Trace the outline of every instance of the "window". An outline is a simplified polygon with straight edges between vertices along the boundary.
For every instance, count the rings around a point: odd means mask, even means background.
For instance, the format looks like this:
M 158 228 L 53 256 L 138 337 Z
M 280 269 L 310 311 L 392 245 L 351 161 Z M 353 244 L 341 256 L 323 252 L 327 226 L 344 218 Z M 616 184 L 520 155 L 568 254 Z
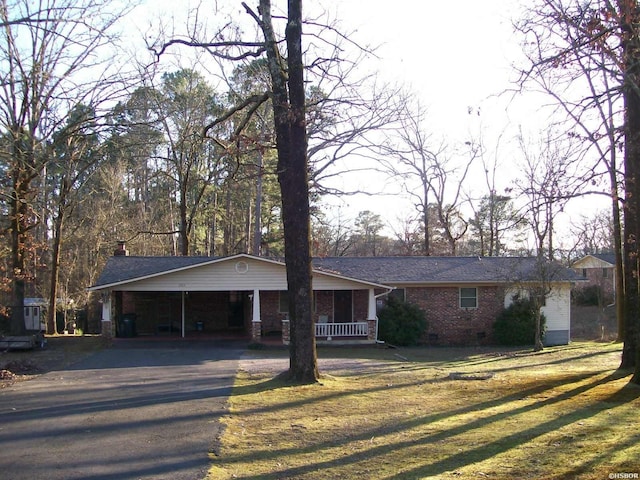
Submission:
M 397 288 L 393 290 L 387 295 L 390 297 L 394 297 L 394 298 L 403 302 L 406 300 L 406 290 L 403 288 Z
M 582 274 L 583 278 L 587 278 L 588 276 L 588 272 L 586 268 L 583 268 L 582 270 Z
M 602 271 L 602 277 L 604 278 L 608 278 L 609 276 L 609 269 L 607 268 L 603 268 Z
M 459 290 L 460 304 L 460 308 L 477 308 L 477 288 L 473 287 L 474 288 L 460 288 Z

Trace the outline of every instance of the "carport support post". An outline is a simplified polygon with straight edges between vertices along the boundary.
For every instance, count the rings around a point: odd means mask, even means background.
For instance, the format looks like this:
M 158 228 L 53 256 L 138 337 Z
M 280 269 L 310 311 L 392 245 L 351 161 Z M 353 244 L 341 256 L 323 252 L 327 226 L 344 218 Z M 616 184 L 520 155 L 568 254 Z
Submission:
M 376 298 L 374 289 L 370 288 L 368 291 L 368 310 L 367 317 L 368 331 L 368 335 L 367 339 L 371 341 L 377 340 L 377 331 Z
M 185 293 L 183 290 L 181 293 L 181 335 L 183 339 L 185 336 Z
M 252 341 L 259 342 L 261 341 L 261 323 L 260 300 L 260 293 L 259 289 L 254 289 L 253 293 L 252 306 Z

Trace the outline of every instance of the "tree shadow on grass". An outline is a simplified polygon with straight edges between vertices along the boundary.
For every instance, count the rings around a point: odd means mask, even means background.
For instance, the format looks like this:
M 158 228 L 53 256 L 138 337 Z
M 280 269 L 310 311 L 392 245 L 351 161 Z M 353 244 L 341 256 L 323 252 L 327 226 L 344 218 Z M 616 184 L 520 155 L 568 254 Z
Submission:
M 401 473 L 391 478 L 399 479 L 407 479 L 420 478 L 425 475 L 440 474 L 482 461 L 531 441 L 544 435 L 580 421 L 584 421 L 602 412 L 611 408 L 611 403 L 624 403 L 632 401 L 640 397 L 640 390 L 633 387 L 626 386 L 606 398 L 591 405 L 577 409 L 570 413 L 542 423 L 527 430 L 502 437 L 496 441 L 488 443 L 472 449 L 468 449 L 444 459 L 421 466 Z M 494 422 L 505 416 L 513 416 L 561 402 L 583 394 L 590 390 L 621 378 L 619 374 L 615 373 L 605 378 L 594 381 L 533 405 L 490 417 L 468 424 L 464 428 L 479 428 L 486 424 Z M 448 437 L 456 434 L 455 429 L 446 432 Z
M 565 377 L 559 380 L 495 399 L 444 412 L 421 416 L 397 424 L 377 426 L 355 435 L 348 435 L 340 440 L 317 442 L 301 448 L 286 448 L 273 451 L 253 451 L 249 454 L 225 459 L 225 464 L 246 461 L 252 458 L 275 459 L 298 455 L 310 455 L 323 449 L 338 448 L 340 443 L 346 445 L 386 436 L 390 433 L 399 433 L 465 414 L 487 411 L 487 415 L 473 419 L 462 425 L 424 434 L 417 443 L 414 438 L 376 445 L 366 450 L 344 455 L 337 459 L 313 462 L 307 465 L 280 469 L 260 478 L 295 478 L 315 471 L 342 468 L 349 464 L 375 464 L 379 457 L 405 449 L 426 448 L 431 444 L 448 441 L 454 437 L 486 426 L 499 421 L 534 412 L 539 409 L 579 396 L 590 390 L 619 378 L 615 374 L 603 379 L 599 374 L 579 374 Z M 569 424 L 596 414 L 610 407 L 603 401 L 596 405 L 577 409 L 572 414 L 549 420 L 527 430 L 508 435 L 497 440 L 438 460 L 431 461 L 390 478 L 419 478 L 426 475 L 433 475 L 460 468 L 475 462 L 479 462 Z M 535 398 L 545 392 L 569 383 L 582 382 L 591 378 L 589 382 L 562 393 L 547 397 L 543 400 L 514 408 L 507 412 L 489 413 L 492 408 L 529 397 Z M 638 397 L 640 391 L 628 390 L 623 395 L 619 393 L 611 397 L 610 401 L 631 401 Z M 272 408 L 288 408 L 288 404 Z

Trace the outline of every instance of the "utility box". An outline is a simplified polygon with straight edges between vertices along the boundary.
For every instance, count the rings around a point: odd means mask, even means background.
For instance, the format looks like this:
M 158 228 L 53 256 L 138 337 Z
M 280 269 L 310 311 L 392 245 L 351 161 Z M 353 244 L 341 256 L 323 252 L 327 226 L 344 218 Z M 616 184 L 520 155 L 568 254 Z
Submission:
M 25 298 L 24 303 L 24 317 L 25 327 L 27 331 L 44 331 L 46 328 L 44 314 L 44 309 L 45 303 L 44 299 L 38 298 Z

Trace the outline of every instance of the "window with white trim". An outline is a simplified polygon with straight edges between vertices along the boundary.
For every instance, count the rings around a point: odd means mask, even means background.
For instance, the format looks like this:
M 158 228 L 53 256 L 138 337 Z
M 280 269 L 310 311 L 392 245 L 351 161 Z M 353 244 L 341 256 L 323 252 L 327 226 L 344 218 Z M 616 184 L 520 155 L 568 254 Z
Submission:
M 478 302 L 477 288 L 473 287 L 461 287 L 459 290 L 459 302 L 460 308 L 477 308 Z
M 402 302 L 406 301 L 406 292 L 405 288 L 397 288 L 390 291 L 388 295 L 389 297 L 393 297 L 398 300 Z

